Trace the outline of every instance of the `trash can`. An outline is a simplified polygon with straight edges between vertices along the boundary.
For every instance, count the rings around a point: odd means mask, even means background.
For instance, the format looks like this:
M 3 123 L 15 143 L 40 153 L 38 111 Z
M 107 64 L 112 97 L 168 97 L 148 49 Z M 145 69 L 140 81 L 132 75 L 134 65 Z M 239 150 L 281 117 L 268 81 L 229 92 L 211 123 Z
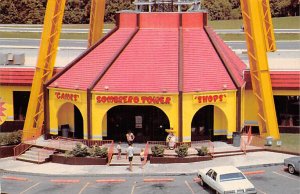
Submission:
M 268 136 L 267 138 L 266 136 L 266 146 L 272 146 L 272 142 L 273 138 L 272 136 Z
M 70 128 L 68 124 L 63 125 L 61 126 L 62 134 L 63 137 L 68 137 L 69 130 Z
M 240 147 L 241 135 L 239 132 L 233 132 L 233 146 L 236 147 Z

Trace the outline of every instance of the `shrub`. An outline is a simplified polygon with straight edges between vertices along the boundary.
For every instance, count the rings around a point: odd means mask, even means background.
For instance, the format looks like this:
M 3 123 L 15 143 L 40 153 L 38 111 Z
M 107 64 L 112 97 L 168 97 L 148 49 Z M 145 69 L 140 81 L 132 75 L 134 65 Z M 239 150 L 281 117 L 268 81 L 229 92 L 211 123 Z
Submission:
M 104 146 L 101 147 L 97 145 L 93 146 L 90 150 L 90 154 L 93 158 L 94 157 L 106 158 L 108 154 L 108 148 Z
M 183 144 L 179 146 L 175 151 L 177 153 L 178 157 L 186 157 L 188 154 L 188 150 L 189 146 L 187 144 Z
M 164 149 L 165 149 L 163 145 L 155 145 L 151 147 L 152 155 L 152 156 L 157 157 L 163 157 L 164 153 Z
M 197 151 L 199 156 L 204 156 L 208 154 L 208 148 L 205 146 L 200 147 L 202 148 L 195 148 Z
M 72 148 L 71 154 L 76 157 L 85 157 L 89 155 L 88 148 L 88 147 L 81 143 L 77 143 L 73 149 Z
M 10 132 L 11 133 L 0 134 L 0 145 L 16 145 L 20 143 L 21 143 L 22 137 L 22 130 L 18 130 L 20 131 Z

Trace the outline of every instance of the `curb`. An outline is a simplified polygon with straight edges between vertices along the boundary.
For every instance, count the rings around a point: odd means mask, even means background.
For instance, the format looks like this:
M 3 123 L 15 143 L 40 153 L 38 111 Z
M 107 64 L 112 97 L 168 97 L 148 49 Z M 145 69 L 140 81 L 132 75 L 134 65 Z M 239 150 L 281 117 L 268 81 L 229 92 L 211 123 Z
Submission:
M 109 174 L 74 174 L 70 175 L 62 174 L 55 174 L 35 173 L 26 172 L 10 171 L 9 171 L 1 169 L 2 173 L 16 174 L 21 175 L 41 176 L 54 177 L 121 177 L 119 176 L 126 177 L 135 177 L 140 176 L 138 177 L 153 176 L 183 176 L 196 175 L 197 173 L 197 169 L 193 172 L 188 172 L 184 173 L 180 172 L 169 172 L 147 173 L 133 173 L 127 174 L 129 173 Z M 254 165 L 242 166 L 237 166 L 237 168 L 241 170 L 244 169 L 248 169 L 262 167 L 266 167 L 282 165 L 285 163 L 267 163 L 265 164 Z

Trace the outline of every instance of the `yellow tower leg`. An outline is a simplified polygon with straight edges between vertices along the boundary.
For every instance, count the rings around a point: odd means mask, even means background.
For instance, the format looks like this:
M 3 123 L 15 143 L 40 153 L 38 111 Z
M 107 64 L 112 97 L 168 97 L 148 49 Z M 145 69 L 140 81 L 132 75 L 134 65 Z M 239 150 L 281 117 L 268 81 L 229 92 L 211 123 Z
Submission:
M 90 47 L 94 45 L 102 36 L 103 32 L 104 21 L 105 5 L 106 0 L 92 0 L 91 6 L 90 17 L 90 27 L 88 41 L 88 47 Z
M 23 131 L 23 140 L 34 139 L 38 137 L 42 134 L 42 131 L 44 119 L 44 106 L 43 85 L 52 77 L 57 50 L 58 46 L 64 11 L 65 5 L 66 0 L 48 0 L 47 5 L 44 21 L 44 25 L 41 40 L 37 63 L 35 72 L 32 84 L 30 97 L 25 120 Z
M 249 61 L 251 78 L 253 91 L 258 103 L 258 121 L 261 135 L 265 137 L 266 136 L 271 136 L 275 139 L 279 139 L 280 137 L 276 115 L 272 89 L 270 76 L 267 56 L 266 51 L 271 49 L 267 49 L 267 42 L 265 36 L 266 32 L 265 27 L 266 29 L 266 20 L 262 20 L 263 16 L 262 0 L 241 0 L 241 7 L 243 19 L 245 30 Z M 270 17 L 267 22 L 272 23 Z M 269 27 L 273 25 L 269 25 Z

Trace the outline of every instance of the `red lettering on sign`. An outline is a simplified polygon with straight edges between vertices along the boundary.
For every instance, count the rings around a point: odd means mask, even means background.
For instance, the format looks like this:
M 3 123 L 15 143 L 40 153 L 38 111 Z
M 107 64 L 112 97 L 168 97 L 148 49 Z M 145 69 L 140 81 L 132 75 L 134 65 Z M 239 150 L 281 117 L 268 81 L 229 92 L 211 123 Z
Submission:
M 80 96 L 77 94 L 64 93 L 60 92 L 55 92 L 55 95 L 57 99 L 59 99 L 71 101 L 77 102 L 78 101 Z
M 157 96 L 116 96 L 100 96 L 100 95 L 95 98 L 97 103 L 130 103 L 153 104 L 170 104 L 171 102 L 171 97 Z M 74 98 L 74 100 L 78 100 L 76 99 L 80 96 L 69 96 L 66 98 Z M 60 97 L 59 95 L 58 97 Z
M 198 103 L 210 103 L 215 102 L 213 103 L 218 102 L 223 102 L 225 97 L 227 96 L 225 94 L 221 94 L 219 95 L 208 95 L 198 96 L 194 96 L 194 99 L 198 101 Z

